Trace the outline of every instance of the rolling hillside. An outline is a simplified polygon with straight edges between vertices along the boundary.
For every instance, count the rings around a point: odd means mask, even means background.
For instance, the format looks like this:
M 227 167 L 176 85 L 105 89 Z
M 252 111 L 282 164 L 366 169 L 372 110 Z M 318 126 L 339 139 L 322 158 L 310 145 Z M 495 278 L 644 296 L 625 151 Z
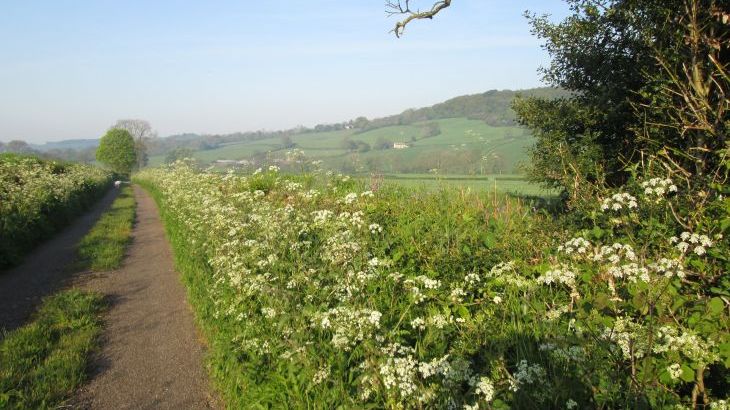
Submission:
M 523 130 L 516 127 L 493 127 L 482 121 L 462 118 L 436 120 L 440 134 L 423 138 L 424 122 L 419 122 L 409 125 L 387 126 L 360 133 L 354 129 L 334 131 L 302 133 L 290 136 L 291 142 L 309 158 L 323 161 L 324 167 L 350 173 L 367 172 L 400 173 L 424 173 L 434 170 L 444 174 L 470 174 L 475 175 L 509 173 L 518 173 L 519 164 L 527 159 L 525 150 L 532 142 L 532 137 Z M 215 149 L 194 151 L 194 157 L 203 163 L 213 163 L 218 160 L 248 160 L 257 163 L 284 157 L 289 148 L 284 148 L 280 136 L 264 139 L 225 144 Z M 407 148 L 375 149 L 379 142 L 408 144 Z M 347 140 L 360 144 L 360 149 L 350 150 L 344 145 Z M 151 157 L 151 166 L 164 162 L 164 155 Z

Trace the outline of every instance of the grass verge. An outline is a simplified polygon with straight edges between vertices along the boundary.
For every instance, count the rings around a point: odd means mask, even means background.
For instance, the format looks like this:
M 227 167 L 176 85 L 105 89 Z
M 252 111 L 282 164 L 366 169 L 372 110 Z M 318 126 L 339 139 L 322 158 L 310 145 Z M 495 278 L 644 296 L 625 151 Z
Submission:
M 89 354 L 96 346 L 96 342 L 102 330 L 101 313 L 103 309 L 103 300 L 101 295 L 88 293 L 77 290 L 68 290 L 45 299 L 32 322 L 21 328 L 6 334 L 0 344 L 0 408 L 48 408 L 61 401 L 83 382 Z
M 73 289 L 61 292 L 46 298 L 37 312 L 33 321 L 23 327 L 7 333 L 0 340 L 0 408 L 53 408 L 75 391 L 86 379 L 86 370 L 91 352 L 97 347 L 102 328 L 103 295 Z M 130 237 L 136 209 L 131 187 L 125 187 L 109 209 L 81 241 L 78 248 L 79 260 L 75 268 L 99 271 L 120 267 Z
M 89 233 L 81 240 L 78 250 L 80 268 L 96 271 L 102 271 L 114 269 L 120 266 L 123 259 L 126 247 L 130 237 L 136 211 L 136 205 L 131 187 L 127 186 L 122 189 L 120 194 L 113 203 L 110 210 L 105 212 Z

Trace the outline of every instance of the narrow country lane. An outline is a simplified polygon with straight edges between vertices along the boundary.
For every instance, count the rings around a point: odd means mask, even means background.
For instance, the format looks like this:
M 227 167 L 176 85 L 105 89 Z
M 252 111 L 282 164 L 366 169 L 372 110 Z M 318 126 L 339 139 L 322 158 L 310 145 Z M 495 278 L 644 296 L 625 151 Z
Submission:
M 152 198 L 140 187 L 134 186 L 137 203 L 137 219 L 127 257 L 119 270 L 92 275 L 82 280 L 82 287 L 107 295 L 110 305 L 100 351 L 93 360 L 90 381 L 72 402 L 74 406 L 81 408 L 106 409 L 141 408 L 198 409 L 218 407 L 209 392 L 209 384 L 203 361 L 204 348 L 195 326 L 192 312 L 187 302 L 185 289 L 174 269 L 171 249 L 166 239 L 157 208 Z

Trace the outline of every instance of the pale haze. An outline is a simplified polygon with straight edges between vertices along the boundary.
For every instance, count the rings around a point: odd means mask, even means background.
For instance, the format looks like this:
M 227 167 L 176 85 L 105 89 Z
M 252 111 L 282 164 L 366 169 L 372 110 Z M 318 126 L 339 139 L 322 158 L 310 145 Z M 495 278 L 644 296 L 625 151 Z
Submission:
M 219 133 L 265 129 L 271 130 L 348 120 L 362 115 L 370 118 L 399 113 L 408 108 L 430 105 L 455 96 L 497 89 L 518 89 L 542 86 L 537 68 L 549 61 L 522 14 L 527 10 L 561 19 L 567 12 L 565 4 L 557 0 L 502 1 L 459 0 L 432 21 L 414 21 L 399 40 L 390 32 L 397 18 L 386 16 L 382 1 L 277 0 L 264 2 L 242 1 L 61 1 L 4 2 L 0 22 L 0 140 L 22 139 L 34 143 L 76 138 L 97 138 L 119 118 L 144 118 L 163 136 L 182 132 Z M 430 4 L 425 0 L 418 2 L 425 8 Z

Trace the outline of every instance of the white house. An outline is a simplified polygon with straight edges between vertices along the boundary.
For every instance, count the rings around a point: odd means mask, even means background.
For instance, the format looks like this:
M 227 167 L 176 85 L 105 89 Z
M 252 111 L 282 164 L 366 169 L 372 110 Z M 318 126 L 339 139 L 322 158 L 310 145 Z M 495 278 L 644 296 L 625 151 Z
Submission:
M 393 144 L 393 148 L 396 149 L 405 149 L 411 147 L 406 143 L 400 142 L 396 142 Z

